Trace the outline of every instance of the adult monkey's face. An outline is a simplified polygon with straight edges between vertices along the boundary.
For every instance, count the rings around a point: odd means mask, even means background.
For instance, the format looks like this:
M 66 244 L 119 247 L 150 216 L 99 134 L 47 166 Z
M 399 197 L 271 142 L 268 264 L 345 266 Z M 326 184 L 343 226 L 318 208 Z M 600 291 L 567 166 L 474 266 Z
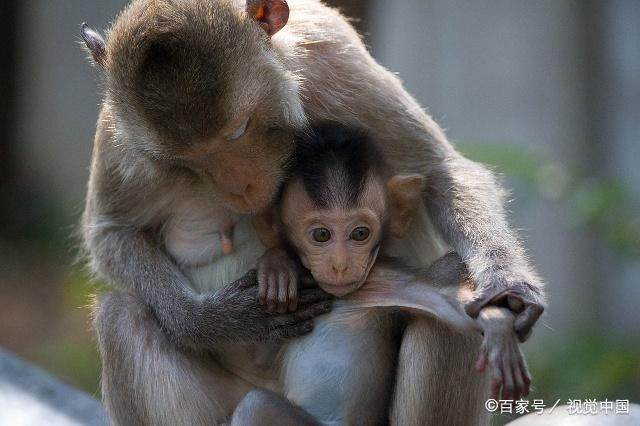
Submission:
M 106 100 L 118 126 L 115 130 L 128 135 L 129 148 L 159 162 L 191 171 L 210 185 L 214 194 L 232 210 L 242 213 L 255 213 L 271 202 L 284 176 L 283 168 L 294 148 L 293 134 L 306 124 L 295 78 L 283 68 L 271 46 L 270 37 L 285 25 L 288 17 L 288 8 L 283 0 L 248 0 L 245 11 L 230 2 L 170 2 L 141 0 L 133 3 L 117 20 L 103 49 L 96 48 L 95 32 L 82 31 L 88 46 L 97 63 L 105 70 Z

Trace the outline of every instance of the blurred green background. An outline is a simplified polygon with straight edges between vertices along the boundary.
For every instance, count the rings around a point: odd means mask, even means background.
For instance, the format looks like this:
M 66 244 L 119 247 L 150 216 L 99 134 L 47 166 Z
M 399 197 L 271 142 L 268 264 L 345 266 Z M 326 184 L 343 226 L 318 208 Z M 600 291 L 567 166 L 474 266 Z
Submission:
M 530 342 L 524 346 L 535 379 L 531 397 L 553 404 L 557 399 L 625 399 L 640 401 L 640 140 L 640 2 L 556 1 L 409 1 L 331 1 L 353 17 L 377 60 L 397 72 L 467 157 L 483 162 L 498 172 L 512 193 L 508 207 L 512 224 L 517 228 L 548 286 L 550 306 Z M 0 344 L 91 394 L 99 395 L 99 363 L 90 326 L 92 297 L 101 285 L 90 281 L 78 258 L 76 231 L 82 209 L 92 140 L 101 89 L 77 42 L 79 24 L 84 21 L 105 29 L 126 1 L 114 0 L 100 2 L 35 0 L 30 2 L 6 1 L 0 6 L 0 31 L 6 46 L 0 69 L 0 130 L 3 136 L 0 157 Z

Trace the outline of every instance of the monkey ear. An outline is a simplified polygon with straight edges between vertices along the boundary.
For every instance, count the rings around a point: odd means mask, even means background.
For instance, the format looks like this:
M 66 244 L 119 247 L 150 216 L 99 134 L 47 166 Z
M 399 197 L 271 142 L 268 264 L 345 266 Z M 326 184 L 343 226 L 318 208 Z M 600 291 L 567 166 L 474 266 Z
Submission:
M 408 174 L 406 175 L 397 175 L 391 178 L 387 183 L 387 187 L 390 203 L 390 230 L 393 236 L 400 238 L 404 236 L 409 229 L 414 218 L 417 213 L 425 183 L 425 179 L 422 175 L 416 174 Z
M 104 68 L 106 60 L 106 47 L 104 39 L 99 33 L 91 28 L 84 22 L 81 26 L 81 36 L 95 63 L 102 68 Z
M 286 0 L 246 0 L 246 11 L 249 16 L 258 22 L 261 27 L 266 31 L 267 35 L 271 37 L 284 27 L 288 21 L 289 13 L 289 8 Z

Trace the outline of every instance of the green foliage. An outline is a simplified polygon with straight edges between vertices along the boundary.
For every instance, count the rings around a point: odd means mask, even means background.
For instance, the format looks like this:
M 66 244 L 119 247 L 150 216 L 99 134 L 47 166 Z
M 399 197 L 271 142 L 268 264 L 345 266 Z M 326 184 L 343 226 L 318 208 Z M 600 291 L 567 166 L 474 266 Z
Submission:
M 74 341 L 62 339 L 43 343 L 33 350 L 29 355 L 29 359 L 39 365 L 45 370 L 60 379 L 68 383 L 83 389 L 93 395 L 98 395 L 99 391 L 99 383 L 100 361 L 95 344 L 92 340 L 78 341 Z
M 634 201 L 628 187 L 618 178 L 597 178 L 583 174 L 563 164 L 546 160 L 543 155 L 537 154 L 512 144 L 501 144 L 460 142 L 457 147 L 469 158 L 487 165 L 500 173 L 517 180 L 526 186 L 530 194 L 561 203 L 566 208 L 569 226 L 582 228 L 586 232 L 593 232 L 609 247 L 622 256 L 635 258 L 640 257 L 640 208 Z
M 600 400 L 628 399 L 634 401 L 640 400 L 640 341 L 612 335 L 603 329 L 595 331 L 575 332 L 556 339 L 549 338 L 545 340 L 544 350 L 532 350 L 529 358 L 531 370 L 534 378 L 535 389 L 530 398 L 543 398 L 546 402 L 560 399 L 563 404 L 568 398 L 579 399 L 593 398 Z
M 60 291 L 59 308 L 63 314 L 60 320 L 60 332 L 50 340 L 43 342 L 30 350 L 29 358 L 57 377 L 94 395 L 99 396 L 99 386 L 100 360 L 90 327 L 91 307 L 94 295 L 102 287 L 101 283 L 92 281 L 85 269 L 77 264 L 69 274 Z

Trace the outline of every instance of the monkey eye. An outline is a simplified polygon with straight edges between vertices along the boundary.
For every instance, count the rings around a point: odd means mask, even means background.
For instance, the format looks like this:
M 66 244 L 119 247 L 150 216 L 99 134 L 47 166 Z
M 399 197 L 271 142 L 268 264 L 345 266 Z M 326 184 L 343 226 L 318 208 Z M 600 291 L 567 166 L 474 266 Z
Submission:
M 312 232 L 312 236 L 314 240 L 314 241 L 322 243 L 327 242 L 331 238 L 331 234 L 329 230 L 325 228 L 314 228 Z
M 230 141 L 236 140 L 243 136 L 247 130 L 249 119 L 246 119 L 237 129 L 226 137 L 227 140 Z
M 352 240 L 362 242 L 360 241 L 364 241 L 369 237 L 370 233 L 370 229 L 366 227 L 362 226 L 356 228 L 351 232 L 350 237 Z

